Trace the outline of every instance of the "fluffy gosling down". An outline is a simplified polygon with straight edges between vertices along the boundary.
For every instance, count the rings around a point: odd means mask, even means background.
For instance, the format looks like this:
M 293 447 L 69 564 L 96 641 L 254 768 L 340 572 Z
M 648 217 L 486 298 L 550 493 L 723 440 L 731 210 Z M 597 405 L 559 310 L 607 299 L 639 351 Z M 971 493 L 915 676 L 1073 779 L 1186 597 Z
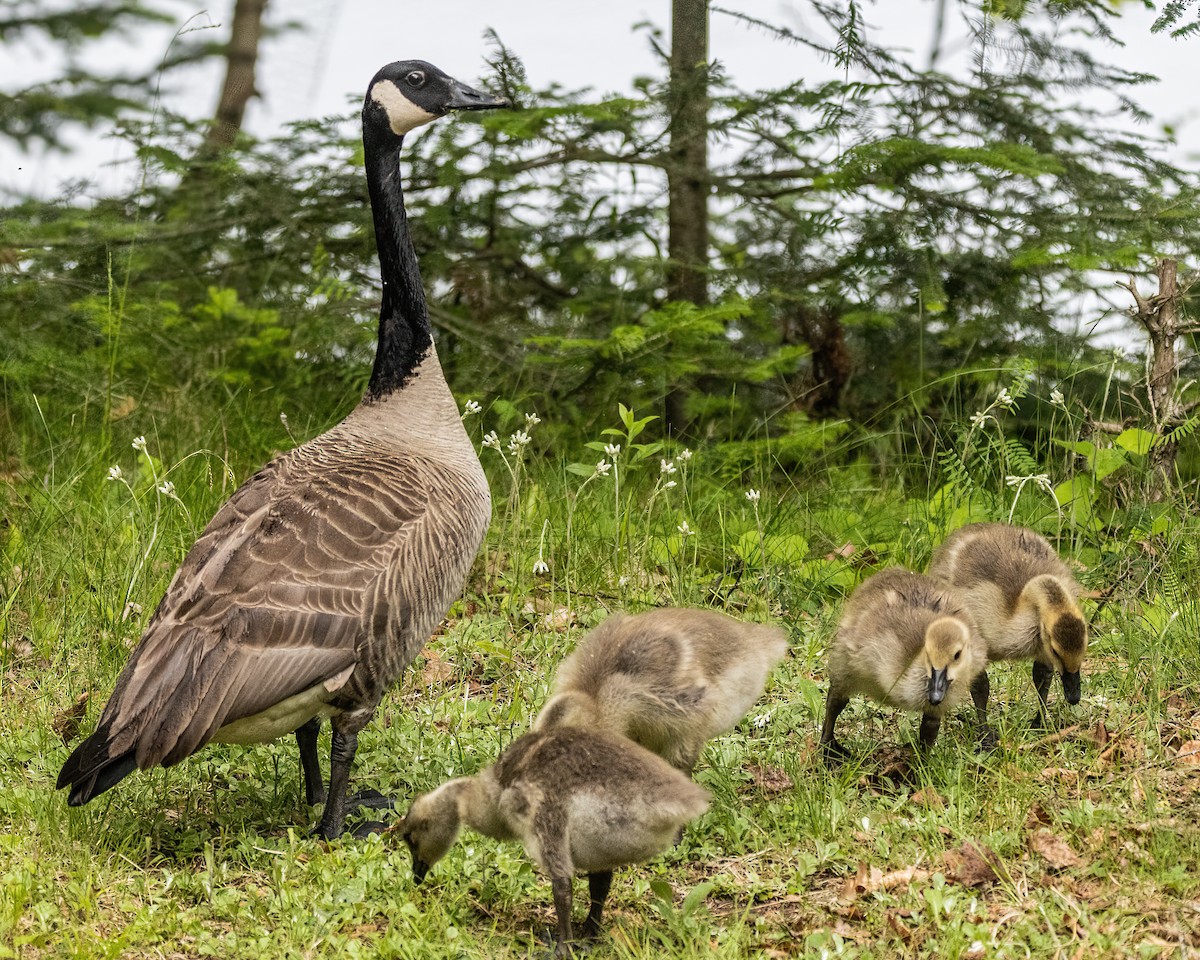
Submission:
M 644 861 L 671 847 L 684 824 L 706 811 L 709 793 L 654 754 L 625 739 L 603 732 L 566 727 L 529 733 L 514 741 L 493 765 L 474 776 L 454 779 L 415 799 L 405 817 L 390 829 L 401 834 L 412 853 L 415 882 L 421 882 L 430 868 L 449 851 L 463 823 L 492 838 L 519 840 L 532 861 L 550 877 L 557 919 L 556 956 L 569 956 L 572 942 L 572 878 L 578 871 L 589 874 L 590 909 L 580 931 L 582 940 L 597 938 L 614 868 Z
M 1034 725 L 1038 729 L 1045 727 L 1045 709 L 1054 672 L 1061 674 L 1065 700 L 1076 705 L 1081 697 L 1080 669 L 1087 650 L 1088 628 L 1077 598 L 1083 590 L 1049 542 L 1032 530 L 1000 523 L 981 523 L 965 526 L 951 534 L 935 552 L 928 573 L 952 583 L 971 612 L 987 644 L 989 660 L 1033 659 L 1032 676 L 1038 699 L 1038 711 Z M 976 681 L 978 689 L 973 691 L 981 722 L 986 723 L 986 705 L 991 686 L 985 670 Z
M 848 599 L 829 656 L 829 691 L 820 741 L 823 754 L 830 760 L 844 756 L 844 749 L 835 738 L 835 722 L 853 695 L 860 693 L 893 707 L 922 713 L 918 742 L 926 748 L 936 740 L 943 715 L 962 700 L 974 679 L 986 667 L 986 647 L 968 611 L 946 585 L 929 577 L 899 568 L 888 568 L 866 579 Z
M 612 615 L 588 634 L 558 668 L 554 691 L 534 722 L 538 731 L 567 725 L 604 730 L 627 737 L 659 755 L 686 774 L 692 771 L 706 740 L 734 727 L 763 692 L 769 670 L 787 653 L 786 635 L 781 628 L 742 622 L 710 609 L 661 608 L 632 616 Z

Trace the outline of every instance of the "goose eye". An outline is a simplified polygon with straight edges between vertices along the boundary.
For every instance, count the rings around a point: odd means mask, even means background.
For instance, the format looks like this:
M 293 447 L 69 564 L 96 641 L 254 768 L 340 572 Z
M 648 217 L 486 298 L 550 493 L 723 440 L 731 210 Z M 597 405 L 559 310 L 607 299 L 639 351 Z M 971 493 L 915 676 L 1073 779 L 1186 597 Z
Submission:
M 406 81 L 409 85 L 418 88 L 423 86 L 426 81 L 426 76 L 425 72 L 419 70 L 415 70 L 406 75 Z
M 956 651 L 953 658 L 956 662 L 960 660 L 962 651 Z

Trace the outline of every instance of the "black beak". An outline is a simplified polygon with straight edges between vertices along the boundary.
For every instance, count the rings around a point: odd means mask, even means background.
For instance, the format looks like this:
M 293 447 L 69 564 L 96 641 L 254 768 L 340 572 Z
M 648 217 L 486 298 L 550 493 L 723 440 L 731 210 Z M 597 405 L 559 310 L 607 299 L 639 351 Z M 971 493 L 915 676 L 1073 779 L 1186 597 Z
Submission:
M 1081 679 L 1079 670 L 1073 673 L 1064 671 L 1061 676 L 1065 698 L 1069 704 L 1075 705 L 1079 703 L 1081 698 Z
M 493 96 L 474 89 L 456 80 L 451 80 L 451 97 L 446 106 L 446 110 L 479 110 L 511 107 L 511 102 L 506 98 Z
M 939 670 L 933 670 L 929 678 L 928 691 L 928 700 L 930 704 L 936 705 L 941 703 L 944 699 L 948 690 L 949 682 L 946 667 Z
M 413 865 L 413 875 L 414 883 L 418 885 L 422 883 L 430 867 L 428 863 L 414 858 Z

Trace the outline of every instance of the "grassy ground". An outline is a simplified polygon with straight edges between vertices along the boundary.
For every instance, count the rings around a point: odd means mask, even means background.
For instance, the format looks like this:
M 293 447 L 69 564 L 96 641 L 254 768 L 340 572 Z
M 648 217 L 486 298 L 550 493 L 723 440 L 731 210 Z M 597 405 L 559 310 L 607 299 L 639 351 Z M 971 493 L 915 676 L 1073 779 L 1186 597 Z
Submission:
M 829 472 L 821 485 L 757 483 L 758 499 L 746 497 L 745 475 L 703 448 L 690 460 L 647 447 L 625 425 L 596 443 L 621 442 L 615 471 L 604 477 L 506 449 L 483 451 L 496 480 L 497 517 L 489 544 L 461 603 L 362 736 L 354 779 L 405 800 L 451 776 L 478 769 L 527 728 L 561 656 L 606 612 L 664 603 L 705 604 L 788 627 L 792 647 L 759 706 L 734 732 L 709 744 L 696 775 L 715 801 L 667 856 L 616 874 L 602 957 L 862 956 L 1013 957 L 1189 956 L 1200 948 L 1200 759 L 1200 687 L 1194 525 L 1180 506 L 1159 511 L 1158 532 L 1135 539 L 1132 519 L 1113 536 L 1058 525 L 1088 587 L 1113 595 L 1089 606 L 1094 632 L 1081 705 L 1067 708 L 1056 688 L 1049 734 L 1028 730 L 1034 696 L 1026 664 L 994 668 L 993 693 L 1002 749 L 980 756 L 968 717 L 950 721 L 929 757 L 914 755 L 915 720 L 857 700 L 843 716 L 838 733 L 857 759 L 833 774 L 814 756 L 826 647 L 847 588 L 880 563 L 924 564 L 941 530 L 968 517 L 946 513 L 936 496 L 880 487 L 860 468 Z M 52 784 L 72 742 L 89 729 L 181 554 L 229 489 L 222 460 L 206 453 L 167 465 L 150 450 L 101 455 L 68 447 L 8 475 L 0 578 L 0 954 L 24 957 L 519 957 L 545 954 L 537 937 L 553 921 L 549 889 L 518 849 L 467 833 L 421 888 L 414 887 L 406 850 L 390 837 L 320 843 L 308 837 L 317 815 L 303 804 L 294 742 L 255 748 L 210 747 L 172 770 L 135 775 L 89 806 L 71 811 Z M 1056 516 L 1029 489 L 1016 516 L 1048 525 Z M 1014 491 L 999 484 L 982 513 L 1004 519 Z M 578 455 L 590 465 L 607 453 L 595 448 Z M 115 459 L 123 478 L 105 479 Z M 86 693 L 85 716 L 71 710 Z

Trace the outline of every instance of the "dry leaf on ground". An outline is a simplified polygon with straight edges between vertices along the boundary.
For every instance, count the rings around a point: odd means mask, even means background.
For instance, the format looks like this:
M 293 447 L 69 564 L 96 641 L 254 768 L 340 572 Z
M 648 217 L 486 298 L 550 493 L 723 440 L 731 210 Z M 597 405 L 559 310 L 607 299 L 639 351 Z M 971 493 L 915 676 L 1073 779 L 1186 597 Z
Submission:
M 847 901 L 872 894 L 881 890 L 889 890 L 910 885 L 915 881 L 921 881 L 930 878 L 930 871 L 921 868 L 911 867 L 889 872 L 885 874 L 877 868 L 860 861 L 855 875 L 846 879 L 841 895 L 842 900 Z
M 1180 765 L 1193 768 L 1200 769 L 1200 740 L 1189 740 L 1182 743 L 1175 758 Z
M 52 730 L 58 735 L 65 745 L 69 744 L 78 733 L 81 722 L 86 713 L 86 705 L 91 692 L 83 692 L 73 704 L 55 715 L 51 723 Z
M 1034 802 L 1030 808 L 1025 821 L 1025 825 L 1026 829 L 1034 829 L 1040 825 L 1047 826 L 1052 823 L 1051 818 L 1042 805 L 1038 802 Z
M 928 809 L 937 810 L 942 810 L 945 806 L 945 802 L 938 792 L 934 788 L 926 786 L 919 790 L 911 796 L 911 802 L 915 805 Z
M 1029 837 L 1029 845 L 1032 850 L 1044 858 L 1052 868 L 1058 870 L 1080 866 L 1083 861 L 1062 838 L 1058 836 L 1048 829 L 1043 828 L 1032 832 Z
M 999 858 L 988 846 L 982 846 L 968 840 L 960 848 L 946 851 L 943 858 L 946 878 L 966 887 L 982 886 L 994 882 L 998 879 L 997 867 L 1002 863 Z
M 777 767 L 760 766 L 755 764 L 747 767 L 755 785 L 763 792 L 769 794 L 777 793 L 792 789 L 794 785 L 793 781 L 785 771 Z
M 454 664 L 440 655 L 436 650 L 426 647 L 423 653 L 425 661 L 421 676 L 421 683 L 425 686 L 431 686 L 447 682 L 454 676 Z

